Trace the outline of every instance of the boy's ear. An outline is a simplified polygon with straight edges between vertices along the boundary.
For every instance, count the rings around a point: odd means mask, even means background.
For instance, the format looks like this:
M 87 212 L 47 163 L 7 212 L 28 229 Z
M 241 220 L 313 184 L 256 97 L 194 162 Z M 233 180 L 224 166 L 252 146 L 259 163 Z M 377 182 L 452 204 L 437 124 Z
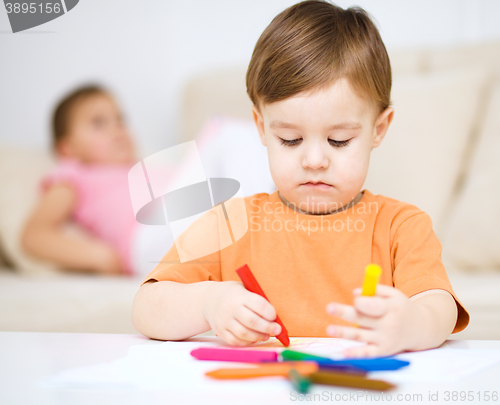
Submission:
M 255 105 L 252 105 L 252 110 L 253 118 L 259 133 L 261 142 L 264 146 L 267 146 L 266 141 L 264 127 L 264 123 L 262 117 L 262 116 L 258 109 Z
M 381 143 L 386 134 L 387 131 L 393 119 L 394 115 L 394 108 L 388 107 L 381 113 L 380 113 L 375 122 L 372 143 L 372 149 L 378 147 Z

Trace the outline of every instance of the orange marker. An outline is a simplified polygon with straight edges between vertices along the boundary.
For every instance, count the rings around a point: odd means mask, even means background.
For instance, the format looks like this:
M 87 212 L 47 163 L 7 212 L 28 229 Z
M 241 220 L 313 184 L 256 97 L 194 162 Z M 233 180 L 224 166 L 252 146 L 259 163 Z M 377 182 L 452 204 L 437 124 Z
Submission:
M 260 295 L 269 301 L 262 289 L 249 268 L 246 264 L 236 270 L 236 272 L 242 281 L 246 289 L 252 292 Z M 290 343 L 288 333 L 284 325 L 278 315 L 275 320 L 281 327 L 281 331 L 276 337 L 284 346 L 288 347 Z
M 206 373 L 207 376 L 219 379 L 240 379 L 270 376 L 281 376 L 288 377 L 290 370 L 295 369 L 300 375 L 308 375 L 318 371 L 319 367 L 317 363 L 313 361 L 303 361 L 299 362 L 279 362 L 259 365 L 258 367 L 236 368 L 224 368 L 211 371 Z

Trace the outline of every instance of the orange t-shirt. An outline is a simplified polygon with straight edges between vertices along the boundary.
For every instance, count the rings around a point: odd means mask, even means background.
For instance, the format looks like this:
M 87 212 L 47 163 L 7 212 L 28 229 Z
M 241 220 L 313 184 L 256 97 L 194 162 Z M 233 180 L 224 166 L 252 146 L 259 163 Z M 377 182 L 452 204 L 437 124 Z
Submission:
M 458 308 L 458 319 L 452 334 L 463 330 L 469 322 L 469 315 L 454 293 L 441 260 L 441 245 L 433 230 L 430 216 L 413 205 L 380 195 L 375 195 L 365 189 L 362 198 L 350 208 L 329 215 L 312 215 L 298 213 L 283 203 L 276 191 L 271 194 L 259 193 L 239 201 L 247 215 L 248 227 L 246 233 L 234 236 L 236 227 L 231 234 L 233 243 L 223 243 L 223 248 L 193 260 L 181 262 L 176 244 L 169 250 L 161 262 L 144 280 L 169 281 L 188 283 L 207 281 L 241 281 L 235 271 L 244 264 L 248 265 L 280 317 L 291 336 L 327 337 L 326 328 L 328 324 L 352 325 L 346 321 L 327 314 L 326 307 L 330 301 L 353 305 L 353 289 L 362 286 L 366 264 L 374 263 L 382 267 L 381 284 L 395 287 L 409 297 L 430 289 L 444 289 L 454 297 Z M 205 213 L 179 237 L 194 241 L 197 246 L 211 245 L 216 240 L 222 240 L 223 229 L 231 218 L 231 205 L 237 198 L 226 201 L 224 213 L 220 205 Z M 214 234 L 202 233 L 195 225 L 207 220 L 213 224 Z

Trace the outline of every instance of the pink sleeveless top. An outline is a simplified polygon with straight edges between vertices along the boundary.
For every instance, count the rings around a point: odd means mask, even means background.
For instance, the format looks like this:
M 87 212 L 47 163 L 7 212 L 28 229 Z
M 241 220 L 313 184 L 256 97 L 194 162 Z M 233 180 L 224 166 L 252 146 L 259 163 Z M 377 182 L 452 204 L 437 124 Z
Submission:
M 66 183 L 72 186 L 77 194 L 77 202 L 72 216 L 73 220 L 94 236 L 108 243 L 116 249 L 121 258 L 125 271 L 129 274 L 133 273 L 131 261 L 131 241 L 135 226 L 137 225 L 131 203 L 128 184 L 128 173 L 133 164 L 125 165 L 84 164 L 72 159 L 65 158 L 60 161 L 53 171 L 43 178 L 41 184 L 42 192 L 50 186 L 59 183 Z

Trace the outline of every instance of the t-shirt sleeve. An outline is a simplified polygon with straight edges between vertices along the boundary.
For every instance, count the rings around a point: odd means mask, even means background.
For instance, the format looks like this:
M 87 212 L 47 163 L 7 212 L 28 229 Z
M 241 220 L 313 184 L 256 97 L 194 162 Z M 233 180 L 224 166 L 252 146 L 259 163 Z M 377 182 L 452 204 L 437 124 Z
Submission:
M 77 163 L 70 160 L 65 159 L 58 163 L 58 164 L 53 170 L 43 177 L 40 183 L 40 192 L 44 192 L 53 185 L 60 184 L 66 184 L 72 186 L 77 192 L 79 188 L 79 180 L 80 178 L 79 167 Z
M 441 259 L 442 246 L 432 228 L 431 218 L 425 212 L 420 211 L 403 220 L 396 228 L 391 245 L 391 257 L 393 261 L 393 278 L 394 286 L 410 297 L 421 292 L 433 289 L 441 289 L 450 293 L 456 302 L 458 313 L 457 321 L 452 334 L 463 330 L 468 325 L 470 317 L 468 313 L 453 291 L 452 287 Z
M 177 237 L 174 244 L 153 271 L 147 275 L 142 284 L 151 281 L 172 281 L 182 283 L 191 283 L 205 281 L 222 281 L 221 272 L 221 259 L 220 250 L 230 243 L 230 235 L 224 234 L 225 224 L 225 219 L 221 207 L 217 206 L 206 212 Z

